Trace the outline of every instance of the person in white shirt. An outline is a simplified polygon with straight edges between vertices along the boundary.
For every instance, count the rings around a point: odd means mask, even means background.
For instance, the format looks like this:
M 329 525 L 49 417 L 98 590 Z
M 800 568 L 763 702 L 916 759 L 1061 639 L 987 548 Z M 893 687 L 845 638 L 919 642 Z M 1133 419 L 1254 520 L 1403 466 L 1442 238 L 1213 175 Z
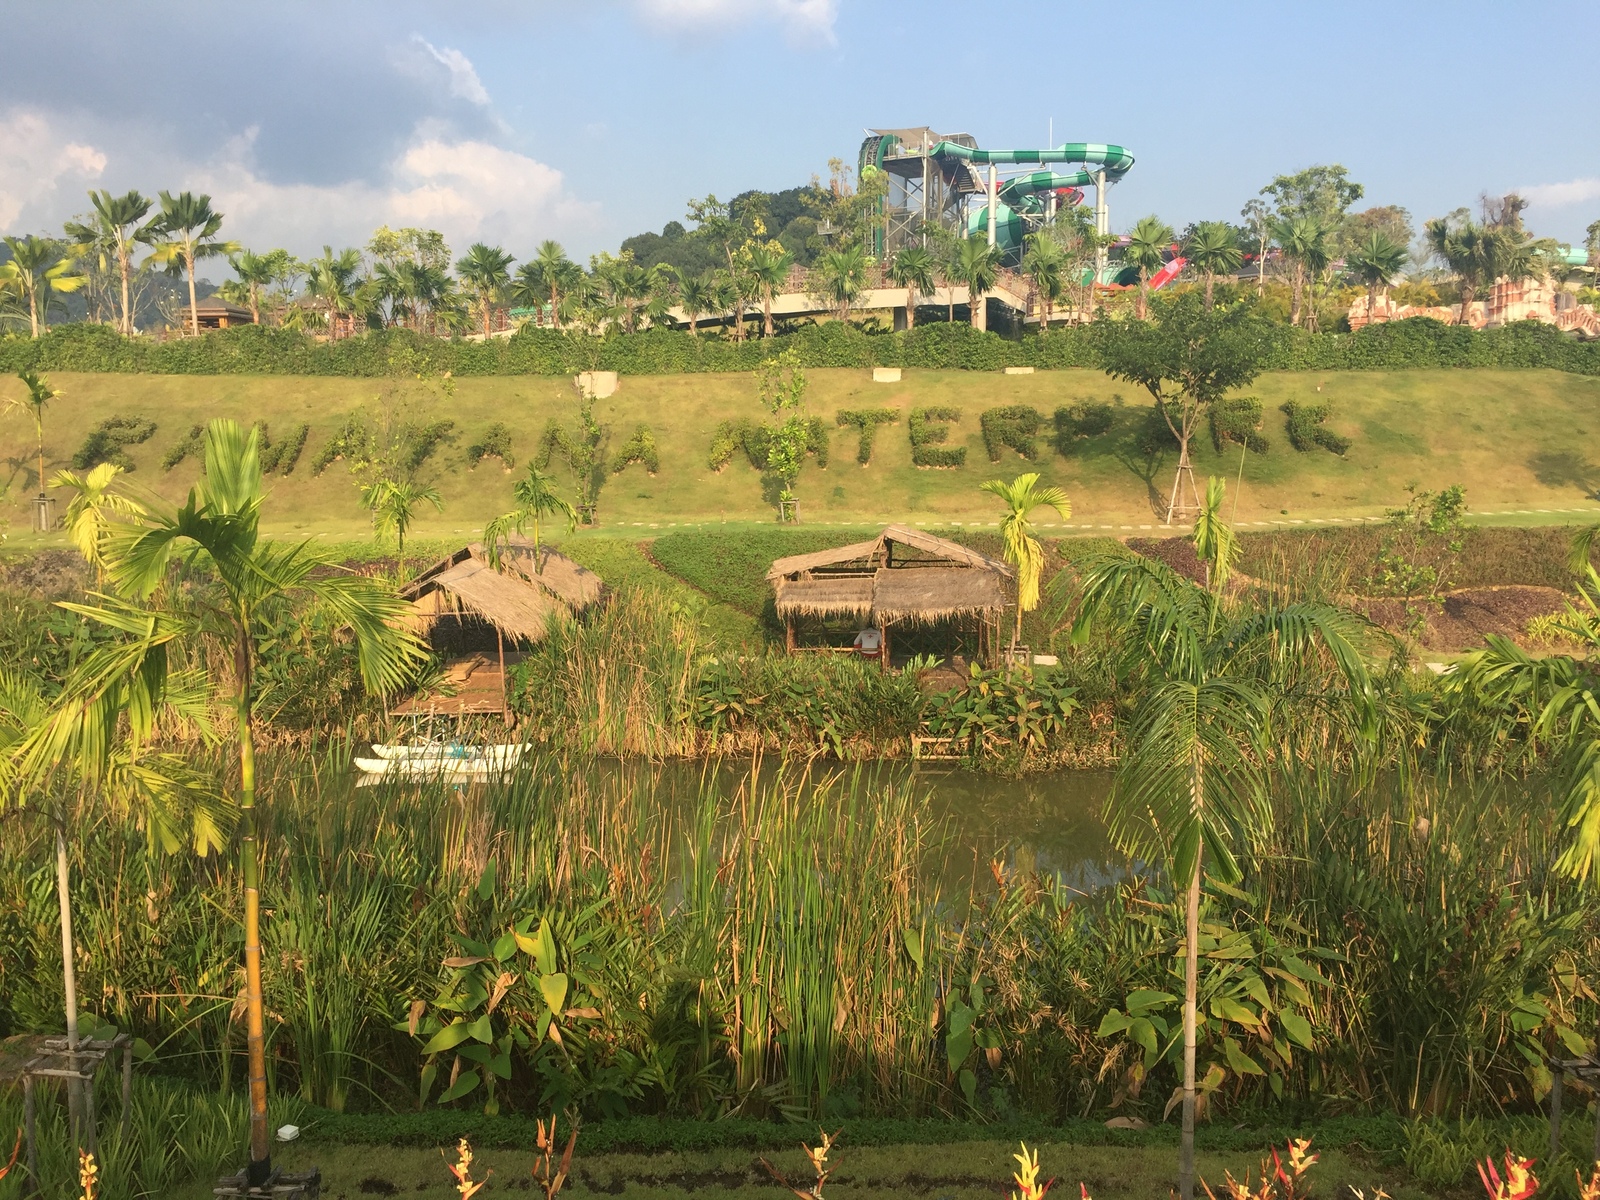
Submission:
M 880 655 L 882 643 L 882 631 L 875 627 L 867 627 L 859 631 L 854 639 L 854 645 L 858 654 L 865 658 L 875 658 Z

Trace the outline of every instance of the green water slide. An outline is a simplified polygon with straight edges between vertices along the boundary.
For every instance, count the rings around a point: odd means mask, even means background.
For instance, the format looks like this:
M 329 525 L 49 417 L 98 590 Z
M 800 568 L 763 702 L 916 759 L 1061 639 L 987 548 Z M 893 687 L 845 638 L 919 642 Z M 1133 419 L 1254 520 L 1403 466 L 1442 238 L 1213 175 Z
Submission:
M 1020 257 L 1024 234 L 1024 216 L 1042 213 L 1042 196 L 1066 188 L 1080 188 L 1094 184 L 1103 170 L 1107 184 L 1119 181 L 1134 164 L 1134 157 L 1122 146 L 1106 144 L 1068 143 L 1053 149 L 981 150 L 942 140 L 929 150 L 930 157 L 948 157 L 977 165 L 1045 163 L 1083 164 L 1073 172 L 1039 171 L 1011 179 L 998 189 L 995 219 L 996 246 L 1009 263 Z M 968 236 L 987 234 L 989 215 L 986 205 L 973 208 L 968 217 Z

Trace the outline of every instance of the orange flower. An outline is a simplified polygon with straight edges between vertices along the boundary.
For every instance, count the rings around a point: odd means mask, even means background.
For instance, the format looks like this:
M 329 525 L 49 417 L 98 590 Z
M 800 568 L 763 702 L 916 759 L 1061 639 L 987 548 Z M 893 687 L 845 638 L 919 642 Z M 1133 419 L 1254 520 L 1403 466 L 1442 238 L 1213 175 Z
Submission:
M 1527 1200 L 1536 1193 L 1540 1185 L 1531 1169 L 1536 1160 L 1513 1155 L 1509 1149 L 1504 1156 L 1505 1178 L 1501 1177 L 1492 1158 L 1486 1158 L 1483 1163 L 1478 1164 L 1478 1172 L 1490 1200 Z

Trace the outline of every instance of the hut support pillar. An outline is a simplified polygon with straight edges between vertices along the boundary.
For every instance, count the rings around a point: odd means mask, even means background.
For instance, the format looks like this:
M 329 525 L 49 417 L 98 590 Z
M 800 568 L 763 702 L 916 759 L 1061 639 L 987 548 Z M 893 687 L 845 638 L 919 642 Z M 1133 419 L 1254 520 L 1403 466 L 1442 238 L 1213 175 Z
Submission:
M 880 659 L 880 671 L 888 671 L 891 651 L 890 630 L 890 622 L 885 619 L 880 621 L 881 636 Z
M 502 723 L 509 727 L 508 683 L 506 676 L 503 631 L 496 624 L 498 657 L 502 688 Z
M 792 617 L 786 619 L 785 623 L 786 641 L 786 653 L 790 655 L 794 654 L 797 648 L 796 641 L 796 634 L 794 622 Z

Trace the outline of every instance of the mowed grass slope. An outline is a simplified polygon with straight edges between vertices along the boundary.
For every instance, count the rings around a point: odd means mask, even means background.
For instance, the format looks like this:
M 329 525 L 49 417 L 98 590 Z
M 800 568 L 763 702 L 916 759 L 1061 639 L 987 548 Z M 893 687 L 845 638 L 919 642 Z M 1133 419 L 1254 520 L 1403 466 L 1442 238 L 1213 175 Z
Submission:
M 1429 489 L 1462 482 L 1473 510 L 1593 508 L 1600 466 L 1600 380 L 1549 371 L 1402 371 L 1264 375 L 1254 390 L 1265 406 L 1269 453 L 1247 455 L 1237 520 L 1376 515 L 1401 501 L 1409 480 Z M 900 410 L 900 422 L 879 428 L 872 464 L 857 466 L 855 430 L 834 429 L 830 467 L 807 466 L 798 484 L 804 522 L 871 525 L 893 520 L 947 523 L 997 520 L 998 504 L 976 488 L 981 480 L 1035 469 L 1070 492 L 1077 530 L 1152 523 L 1171 484 L 1175 452 L 1149 456 L 1139 450 L 1148 398 L 1093 371 L 1055 371 L 1026 376 L 910 370 L 901 384 L 874 384 L 865 370 L 811 370 L 809 405 L 831 427 L 839 409 L 885 406 Z M 176 377 L 56 373 L 50 381 L 63 392 L 46 414 L 47 472 L 65 466 L 90 429 L 109 416 L 146 416 L 158 423 L 152 439 L 130 449 L 136 484 L 176 499 L 199 473 L 192 459 L 163 474 L 160 459 L 194 424 L 219 416 L 267 423 L 276 438 L 307 421 L 311 435 L 292 476 L 273 479 L 267 519 L 279 531 L 359 538 L 367 526 L 351 476 L 339 462 L 313 478 L 310 464 L 348 413 L 428 394 L 422 385 L 377 380 L 280 377 Z M 719 474 L 705 464 L 712 432 L 723 419 L 765 419 L 751 375 L 624 377 L 619 393 L 596 406 L 615 450 L 644 422 L 660 444 L 661 472 L 653 478 L 637 465 L 608 480 L 600 498 L 601 533 L 638 533 L 703 522 L 771 522 L 759 474 L 740 456 Z M 452 398 L 416 404 L 417 417 L 454 419 L 456 440 L 442 447 L 424 470 L 446 501 L 443 515 L 425 514 L 416 536 L 453 538 L 509 507 L 512 475 L 491 459 L 474 471 L 466 468 L 465 449 L 497 420 L 512 426 L 518 468 L 531 457 L 548 418 L 574 419 L 578 397 L 570 380 L 530 376 L 458 379 Z M 913 468 L 905 418 L 912 407 L 946 405 L 962 411 L 947 444 L 968 447 L 966 466 L 945 471 Z M 1011 451 L 992 465 L 983 447 L 978 418 L 987 407 L 1030 404 L 1044 416 L 1039 459 L 1032 466 Z M 32 424 L 13 413 L 0 420 L 0 461 L 10 485 L 2 510 L 14 536 L 27 527 L 26 501 L 33 488 Z M 1333 405 L 1332 428 L 1354 440 L 1347 457 L 1289 447 L 1279 406 L 1288 399 Z M 1113 430 L 1062 455 L 1049 448 L 1050 415 L 1060 404 L 1121 400 Z M 1196 474 L 1238 475 L 1239 451 L 1216 453 L 1203 435 L 1196 440 Z M 17 394 L 20 384 L 0 380 L 0 395 Z

